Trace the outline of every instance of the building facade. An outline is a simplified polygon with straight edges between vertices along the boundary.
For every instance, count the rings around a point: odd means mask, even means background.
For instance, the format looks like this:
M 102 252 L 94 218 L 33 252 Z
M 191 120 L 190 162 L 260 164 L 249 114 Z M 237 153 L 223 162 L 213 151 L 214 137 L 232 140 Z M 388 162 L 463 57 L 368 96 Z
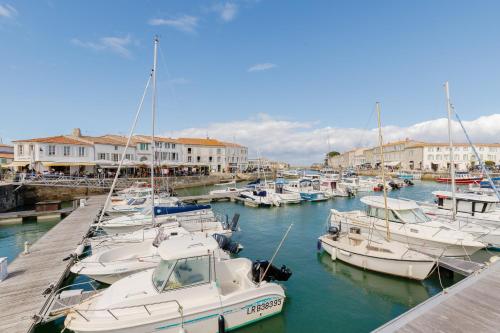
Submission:
M 63 135 L 51 137 L 20 140 L 14 141 L 14 160 L 9 166 L 18 169 L 32 169 L 41 172 L 54 170 L 72 174 L 77 173 L 93 173 L 98 170 L 115 168 L 124 156 L 124 168 L 146 167 L 151 166 L 152 154 L 152 147 L 151 136 L 139 135 L 133 136 L 129 147 L 125 150 L 127 138 L 119 135 L 87 136 L 82 134 L 80 129 L 76 129 L 69 135 Z M 155 136 L 155 165 L 160 168 L 182 168 L 189 172 L 193 170 L 208 172 L 239 172 L 245 170 L 248 162 L 248 149 L 235 143 L 225 142 L 214 139 L 183 138 L 177 139 L 159 136 Z
M 407 139 L 401 141 L 391 142 L 383 145 L 383 150 L 385 166 L 390 168 L 406 170 L 439 171 L 444 171 L 449 169 L 450 165 L 450 149 L 448 143 L 429 143 Z M 358 168 L 368 164 L 373 168 L 379 167 L 381 162 L 381 155 L 379 146 L 366 149 L 358 149 L 346 152 L 334 157 L 329 158 L 329 165 L 334 168 Z M 454 143 L 453 156 L 455 168 L 460 171 L 465 171 L 478 165 L 478 161 L 471 146 L 465 143 Z M 500 167 L 500 143 L 493 143 L 491 144 L 476 144 L 475 147 L 480 157 L 483 162 L 490 161 L 489 163 Z

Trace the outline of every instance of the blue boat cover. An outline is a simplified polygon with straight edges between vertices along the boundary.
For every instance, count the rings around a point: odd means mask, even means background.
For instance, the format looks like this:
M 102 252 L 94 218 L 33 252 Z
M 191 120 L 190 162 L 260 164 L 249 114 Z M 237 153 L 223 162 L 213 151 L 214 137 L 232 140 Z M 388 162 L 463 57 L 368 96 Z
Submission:
M 174 214 L 184 213 L 194 211 L 207 209 L 211 209 L 211 205 L 186 205 L 182 206 L 176 206 L 172 207 L 168 206 L 155 206 L 155 216 Z

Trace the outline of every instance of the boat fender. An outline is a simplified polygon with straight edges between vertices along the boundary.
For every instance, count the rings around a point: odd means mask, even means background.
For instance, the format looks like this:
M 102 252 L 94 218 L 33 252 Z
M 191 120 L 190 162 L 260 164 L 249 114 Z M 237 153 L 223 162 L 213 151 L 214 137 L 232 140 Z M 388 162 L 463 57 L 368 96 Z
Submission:
M 84 247 L 85 247 L 83 243 L 82 243 L 78 245 L 74 252 L 74 254 L 77 258 L 78 257 L 82 255 L 84 251 Z
M 225 320 L 223 315 L 219 315 L 218 320 L 218 333 L 226 333 L 225 324 Z
M 322 247 L 321 242 L 322 241 L 318 239 L 317 242 L 317 251 L 321 251 Z
M 331 251 L 331 257 L 332 261 L 336 261 L 337 255 L 337 250 L 334 246 Z

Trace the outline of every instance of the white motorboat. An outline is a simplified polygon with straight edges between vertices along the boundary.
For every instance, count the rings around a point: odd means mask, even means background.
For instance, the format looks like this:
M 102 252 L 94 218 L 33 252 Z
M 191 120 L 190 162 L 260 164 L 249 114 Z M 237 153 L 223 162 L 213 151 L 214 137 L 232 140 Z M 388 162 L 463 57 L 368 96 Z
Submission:
M 320 189 L 325 192 L 332 197 L 350 197 L 355 196 L 356 190 L 342 183 L 338 179 L 326 178 L 321 178 Z
M 244 201 L 244 203 L 252 207 L 266 207 L 279 206 L 279 202 L 270 196 L 269 196 L 267 191 L 259 186 L 260 187 L 248 188 L 243 191 L 239 193 L 239 198 Z
M 287 280 L 291 274 L 287 268 L 279 270 L 271 265 L 267 275 L 263 276 L 265 266 L 251 261 L 245 258 L 222 260 L 215 255 L 219 245 L 213 238 L 200 235 L 189 235 L 182 237 L 177 237 L 161 244 L 159 250 L 161 261 L 156 268 L 133 274 L 116 282 L 108 288 L 72 308 L 66 316 L 65 327 L 77 333 L 146 332 L 182 332 L 199 333 L 228 331 L 250 324 L 281 312 L 285 299 L 285 292 L 280 285 L 269 281 L 276 279 Z
M 372 239 L 367 239 L 365 235 L 362 235 L 359 228 L 354 227 L 345 232 L 341 232 L 336 228 L 329 228 L 330 232 L 320 237 L 319 241 L 323 250 L 330 254 L 332 260 L 340 260 L 347 263 L 364 269 L 411 279 L 423 280 L 431 273 L 436 261 L 431 257 L 422 253 L 412 250 L 406 245 L 396 241 L 387 241 L 382 238 Z
M 496 196 L 483 194 L 455 192 L 456 204 L 456 218 L 467 223 L 469 222 L 493 228 L 500 228 L 500 210 L 497 206 L 500 202 Z M 431 193 L 436 197 L 436 205 L 422 203 L 423 210 L 428 214 L 432 215 L 451 218 L 452 214 L 453 201 L 452 198 L 452 192 L 446 191 L 435 191 Z
M 160 229 L 156 237 L 152 239 L 147 239 L 138 243 L 132 243 L 112 246 L 106 249 L 101 247 L 97 252 L 86 258 L 75 263 L 71 268 L 71 272 L 76 274 L 85 275 L 97 281 L 109 284 L 113 283 L 120 279 L 136 272 L 151 268 L 156 267 L 160 260 L 158 252 L 158 246 L 163 242 L 168 242 L 177 237 L 181 237 L 190 234 L 188 231 L 181 227 L 173 228 Z M 242 247 L 231 241 L 225 236 L 211 232 L 201 233 L 201 234 L 213 236 L 220 240 L 219 244 L 223 250 L 236 254 L 240 251 Z M 229 259 L 229 255 L 224 252 L 216 253 L 218 258 Z
M 287 191 L 284 188 L 285 182 L 283 178 L 279 178 L 272 182 L 266 182 L 266 190 L 268 194 L 272 199 L 273 202 L 277 202 L 278 205 L 287 204 L 298 204 L 302 202 L 302 197 L 301 199 L 300 193 Z
M 112 216 L 118 216 L 126 214 L 136 213 L 140 212 L 143 208 L 151 206 L 151 196 L 147 196 L 145 197 L 135 197 L 130 199 L 123 205 L 112 205 L 106 210 L 106 214 Z M 175 206 L 179 204 L 179 199 L 175 197 L 163 196 L 155 196 L 155 204 L 165 206 Z
M 160 225 L 166 223 L 178 223 L 190 231 L 202 231 L 203 228 L 217 228 L 220 223 L 215 217 L 210 205 L 187 205 L 185 206 L 170 207 L 160 206 L 155 206 L 155 216 L 154 221 L 155 225 Z M 105 221 L 100 224 L 99 228 L 103 230 L 108 234 L 115 234 L 132 232 L 146 227 L 153 226 L 152 211 L 150 207 L 146 207 L 139 213 L 115 218 Z
M 184 228 L 179 227 L 158 229 L 155 238 L 148 238 L 140 242 L 122 243 L 114 243 L 113 246 L 108 245 L 95 246 L 93 249 L 93 254 L 75 263 L 70 269 L 73 274 L 85 275 L 94 280 L 108 284 L 111 284 L 124 277 L 143 270 L 156 267 L 160 260 L 158 252 L 158 244 L 173 237 L 189 234 Z
M 224 189 L 212 190 L 208 193 L 211 195 L 218 195 L 233 194 L 237 194 L 245 190 L 244 188 L 228 187 L 227 187 Z
M 318 178 L 313 180 L 309 179 L 303 178 L 297 181 L 292 181 L 285 185 L 284 188 L 287 192 L 299 193 L 302 199 L 308 201 L 323 201 L 327 200 L 331 197 L 324 191 L 320 191 L 320 182 Z
M 470 255 L 486 246 L 477 240 L 470 233 L 458 230 L 441 221 L 428 217 L 414 201 L 387 198 L 388 220 L 390 227 L 392 239 L 409 245 L 410 248 L 436 257 L 445 256 L 461 257 Z M 334 209 L 331 210 L 331 225 L 347 224 L 361 228 L 364 233 L 368 233 L 372 227 L 372 232 L 381 234 L 386 232 L 384 197 L 380 196 L 366 196 L 360 199 L 367 207 L 366 211 L 360 211 L 340 212 Z

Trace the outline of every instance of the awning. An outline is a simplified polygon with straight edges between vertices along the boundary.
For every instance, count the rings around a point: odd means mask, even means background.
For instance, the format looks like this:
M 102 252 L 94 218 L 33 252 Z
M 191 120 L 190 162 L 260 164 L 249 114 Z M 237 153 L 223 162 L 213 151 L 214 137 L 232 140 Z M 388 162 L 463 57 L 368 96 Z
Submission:
M 385 165 L 387 167 L 395 167 L 401 164 L 401 162 L 399 161 L 394 161 L 390 162 L 386 162 Z
M 30 164 L 30 162 L 28 161 L 14 161 L 9 164 L 7 164 L 7 167 L 24 167 Z
M 43 166 L 47 167 L 60 166 L 95 166 L 95 163 L 91 162 L 42 162 Z

